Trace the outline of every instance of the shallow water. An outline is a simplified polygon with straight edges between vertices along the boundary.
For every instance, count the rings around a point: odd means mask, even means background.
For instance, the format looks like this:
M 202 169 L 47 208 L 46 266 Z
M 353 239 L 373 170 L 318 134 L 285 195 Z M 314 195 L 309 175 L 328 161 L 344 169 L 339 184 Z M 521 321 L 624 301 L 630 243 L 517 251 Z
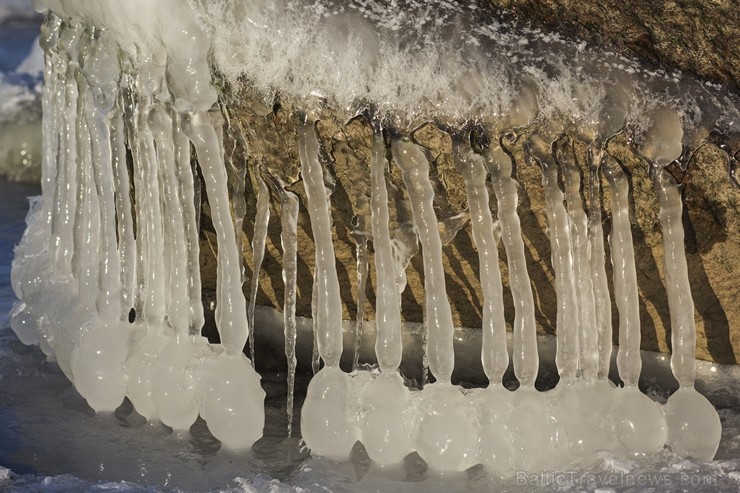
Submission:
M 8 327 L 7 313 L 14 299 L 9 279 L 12 248 L 22 235 L 28 196 L 38 193 L 38 188 L 0 181 L 0 195 L 5 200 L 0 212 L 0 414 L 0 491 L 430 491 L 647 491 L 737 491 L 740 487 L 740 379 L 736 370 L 707 364 L 700 366 L 701 388 L 719 408 L 724 430 L 717 460 L 705 463 L 678 458 L 667 451 L 649 459 L 630 460 L 605 457 L 602 464 L 592 469 L 543 473 L 539 475 L 520 475 L 503 482 L 488 476 L 480 465 L 463 473 L 440 476 L 430 472 L 415 453 L 407 457 L 402 467 L 381 469 L 370 462 L 360 445 L 356 446 L 351 464 L 335 464 L 309 455 L 296 435 L 288 439 L 286 428 L 284 373 L 263 375 L 263 384 L 267 393 L 265 434 L 250 453 L 225 453 L 200 419 L 187 434 L 179 436 L 161 424 L 149 424 L 126 403 L 113 414 L 96 416 L 54 363 L 47 362 L 38 348 L 22 346 Z M 658 400 L 664 400 L 670 387 L 663 379 L 646 380 L 649 392 Z M 664 358 L 647 355 L 646 370 L 657 375 L 666 368 Z M 298 380 L 297 410 L 305 394 L 307 376 Z

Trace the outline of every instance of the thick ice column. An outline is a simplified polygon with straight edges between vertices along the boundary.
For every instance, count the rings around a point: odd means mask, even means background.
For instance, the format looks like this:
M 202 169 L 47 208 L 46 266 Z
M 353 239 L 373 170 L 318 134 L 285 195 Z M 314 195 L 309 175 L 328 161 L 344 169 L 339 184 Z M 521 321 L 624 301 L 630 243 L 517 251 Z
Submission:
M 80 74 L 78 74 L 78 86 L 77 113 L 75 118 L 77 158 L 75 165 L 77 169 L 77 198 L 73 236 L 74 242 L 74 253 L 72 257 L 72 270 L 77 284 L 80 304 L 90 311 L 94 311 L 95 304 L 99 290 L 98 279 L 100 228 L 99 220 L 100 216 L 98 200 L 93 179 L 91 141 L 90 134 L 86 119 L 87 107 L 86 103 L 88 96 Z
M 609 237 L 615 297 L 619 313 L 619 346 L 617 354 L 617 367 L 625 388 L 616 393 L 612 419 L 615 424 L 616 437 L 624 452 L 637 455 L 657 452 L 664 446 L 666 435 L 665 422 L 660 407 L 648 397 L 640 392 L 637 386 L 641 372 L 639 303 L 633 244 L 629 214 L 629 185 L 626 176 L 619 163 L 611 156 L 607 156 L 603 165 L 612 195 L 612 229 Z
M 176 165 L 174 156 L 173 123 L 168 110 L 163 103 L 157 103 L 150 113 L 149 122 L 153 135 L 160 170 L 163 220 L 163 260 L 167 261 L 167 303 L 166 310 L 168 323 L 177 336 L 187 336 L 189 327 L 189 309 L 187 263 L 187 249 L 183 219 L 183 205 L 177 180 Z
M 478 444 L 479 460 L 493 473 L 504 474 L 513 460 L 511 450 L 513 440 L 508 425 L 512 394 L 502 386 L 502 379 L 509 362 L 506 339 L 506 324 L 504 316 L 503 291 L 499 266 L 498 243 L 500 236 L 500 225 L 493 222 L 486 183 L 487 170 L 483 156 L 476 154 L 467 146 L 458 143 L 453 148 L 457 166 L 464 179 L 474 241 L 478 252 L 480 267 L 480 280 L 483 292 L 482 341 L 482 364 L 490 384 L 486 391 L 479 394 L 477 410 L 480 427 Z
M 565 188 L 566 207 L 570 229 L 570 241 L 572 264 L 573 268 L 572 273 L 573 291 L 575 295 L 575 304 L 569 308 L 577 313 L 577 328 L 579 336 L 579 361 L 583 380 L 590 383 L 596 379 L 598 368 L 598 337 L 591 267 L 591 244 L 588 233 L 589 226 L 581 195 L 581 173 L 575 161 L 574 151 L 572 145 L 558 146 L 556 156 L 561 169 Z M 558 191 L 554 190 L 557 177 L 553 175 L 555 182 L 548 180 L 550 193 L 557 195 Z M 558 330 L 564 327 L 558 326 Z M 556 208 L 560 205 L 555 203 Z
M 620 376 L 626 387 L 637 387 L 642 365 L 640 353 L 641 333 L 640 328 L 638 290 L 634 252 L 629 214 L 629 186 L 626 176 L 619 163 L 613 157 L 608 157 L 604 165 L 604 170 L 610 186 L 612 199 L 612 228 L 609 239 L 614 282 L 615 298 L 619 314 L 619 345 L 617 355 L 617 365 Z
M 206 111 L 194 111 L 185 115 L 185 132 L 195 147 L 199 163 L 205 183 L 218 243 L 217 303 L 219 307 L 216 320 L 224 352 L 215 359 L 204 363 L 202 371 L 202 389 L 200 413 L 207 423 L 210 431 L 228 448 L 248 448 L 262 436 L 264 424 L 264 400 L 265 394 L 260 385 L 260 378 L 242 352 L 248 337 L 247 307 L 241 284 L 241 255 L 237 245 L 234 228 L 230 213 L 226 171 L 217 132 Z
M 430 370 L 439 383 L 449 384 L 454 366 L 454 329 L 449 301 L 447 297 L 442 259 L 442 245 L 438 228 L 437 218 L 433 208 L 434 193 L 429 178 L 429 165 L 422 149 L 411 142 L 399 140 L 392 144 L 393 157 L 403 174 L 403 179 L 410 197 L 414 220 L 422 247 L 424 265 L 425 323 L 428 332 L 427 353 Z
M 117 61 L 110 49 L 110 40 L 102 38 L 98 40 L 94 54 L 86 59 L 84 71 L 90 86 L 86 101 L 86 120 L 89 131 L 92 159 L 92 174 L 99 207 L 100 237 L 100 246 L 99 289 L 96 302 L 99 317 L 108 320 L 119 320 L 121 315 L 120 259 L 118 253 L 116 225 L 116 210 L 110 129 L 107 123 L 116 101 L 117 92 L 110 93 L 110 86 L 115 86 L 120 75 Z
M 55 187 L 54 200 L 55 208 L 52 214 L 52 230 L 51 251 L 56 272 L 63 277 L 72 275 L 72 258 L 74 246 L 73 236 L 76 205 L 77 174 L 76 125 L 75 126 L 78 92 L 75 76 L 78 65 L 76 51 L 77 40 L 82 29 L 81 25 L 74 24 L 62 32 L 60 39 L 60 47 L 61 53 L 59 62 L 67 68 L 60 81 L 64 95 L 64 108 L 62 112 L 59 149 L 61 156 Z
M 498 215 L 502 230 L 502 240 L 506 249 L 509 277 L 515 310 L 515 318 L 513 330 L 514 340 L 513 363 L 516 376 L 523 386 L 533 387 L 538 371 L 539 361 L 536 338 L 534 303 L 525 257 L 519 217 L 517 212 L 518 200 L 518 185 L 512 177 L 512 165 L 510 157 L 496 144 L 484 154 L 491 175 L 494 191 L 498 204 Z
M 678 454 L 711 461 L 717 451 L 721 435 L 721 424 L 717 413 L 707 399 L 694 389 L 694 381 L 696 376 L 695 359 L 696 333 L 694 319 L 694 307 L 689 283 L 682 218 L 683 208 L 681 194 L 675 181 L 665 167 L 680 156 L 682 149 L 681 141 L 683 136 L 682 123 L 679 114 L 669 109 L 662 109 L 656 112 L 652 127 L 647 134 L 641 153 L 653 162 L 652 176 L 654 185 L 660 204 L 660 219 L 663 236 L 663 261 L 665 281 L 668 297 L 672 333 L 671 338 L 672 347 L 671 368 L 680 386 L 679 390 L 669 398 L 664 408 L 667 428 L 667 445 Z
M 393 249 L 390 236 L 390 224 L 388 206 L 388 196 L 385 178 L 386 166 L 386 146 L 382 135 L 375 133 L 373 140 L 371 163 L 371 228 L 375 255 L 374 259 L 377 279 L 376 314 L 376 339 L 375 350 L 381 373 L 365 390 L 361 405 L 361 439 L 370 458 L 381 465 L 399 462 L 412 450 L 411 434 L 404 421 L 403 414 L 409 395 L 398 372 L 402 356 L 401 315 L 401 303 L 399 287 L 396 283 L 396 269 Z
M 611 301 L 606 274 L 604 241 L 603 234 L 601 210 L 601 163 L 604 155 L 603 151 L 595 151 L 589 146 L 589 174 L 590 182 L 588 223 L 589 227 L 589 240 L 591 244 L 591 273 L 594 292 L 596 323 L 596 329 L 598 336 L 598 367 L 597 378 L 601 381 L 606 381 L 609 374 L 612 350 L 612 320 Z
M 189 114 L 190 121 L 186 126 L 186 132 L 195 146 L 199 164 L 203 173 L 214 225 L 216 230 L 219 248 L 218 260 L 217 303 L 221 308 L 217 315 L 217 324 L 222 343 L 227 353 L 232 356 L 240 354 L 244 348 L 248 339 L 247 305 L 241 286 L 240 253 L 237 246 L 229 205 L 226 173 L 218 141 L 218 136 L 206 111 Z
M 506 340 L 506 324 L 504 316 L 503 291 L 499 266 L 498 251 L 498 242 L 495 234 L 497 225 L 494 224 L 489 205 L 489 196 L 486 184 L 487 171 L 483 157 L 469 149 L 463 149 L 459 144 L 454 147 L 457 167 L 464 179 L 474 241 L 478 252 L 480 267 L 480 280 L 483 292 L 482 339 L 482 359 L 483 367 L 491 385 L 500 385 L 509 362 Z
M 199 335 L 204 323 L 200 269 L 199 228 L 199 197 L 195 193 L 195 171 L 191 165 L 191 155 L 190 142 L 182 127 L 182 117 L 174 111 L 172 115 L 173 128 L 172 128 L 175 150 L 176 173 L 182 204 L 183 223 L 185 228 L 185 239 L 187 247 L 187 269 L 186 267 L 190 320 L 190 335 Z M 196 209 L 196 200 L 198 204 Z
M 313 121 L 303 123 L 299 130 L 299 149 L 301 160 L 303 182 L 308 199 L 308 207 L 315 244 L 315 288 L 317 293 L 316 302 L 316 322 L 318 330 L 318 349 L 325 366 L 338 367 L 342 349 L 342 329 L 340 296 L 331 229 L 331 220 L 328 195 L 325 188 L 322 167 L 319 161 L 318 141 L 313 126 Z
M 661 168 L 655 168 L 653 172 L 654 185 L 660 202 L 660 218 L 663 235 L 664 255 L 663 259 L 665 280 L 671 321 L 671 340 L 672 346 L 671 367 L 674 375 L 682 388 L 693 387 L 696 374 L 695 361 L 696 333 L 694 321 L 694 306 L 689 283 L 684 241 L 684 234 L 682 220 L 682 201 L 676 182 L 668 172 Z
M 556 362 L 561 379 L 566 384 L 572 384 L 575 380 L 579 364 L 579 341 L 575 287 L 573 276 L 573 262 L 569 224 L 566 210 L 563 204 L 564 196 L 557 183 L 557 169 L 554 164 L 547 162 L 542 162 L 543 183 L 548 220 L 553 267 L 556 275 L 555 283 L 557 303 L 557 347 Z
M 120 72 L 111 41 L 101 35 L 92 54 L 86 58 L 84 66 L 85 78 L 90 86 L 85 92 L 85 119 L 89 128 L 92 180 L 87 186 L 96 191 L 98 205 L 99 257 L 99 287 L 96 300 L 97 319 L 83 327 L 79 342 L 72 354 L 71 363 L 76 388 L 95 411 L 114 411 L 121 403 L 125 394 L 124 361 L 128 351 L 128 321 L 122 321 L 121 277 L 120 260 L 117 243 L 116 218 L 116 203 L 114 195 L 114 174 L 112 157 L 110 129 L 108 123 L 117 95 L 116 91 L 110 92 L 110 87 L 118 82 Z M 96 257 L 92 252 L 86 252 L 92 258 Z
M 339 368 L 342 346 L 341 300 L 332 239 L 329 199 L 325 188 L 322 167 L 319 161 L 319 146 L 313 120 L 309 119 L 299 127 L 299 150 L 301 165 L 301 173 L 308 200 L 308 210 L 315 243 L 314 292 L 314 323 L 318 352 L 325 365 L 311 380 L 302 412 L 301 421 L 302 435 L 308 447 L 314 452 L 336 460 L 347 460 L 357 438 L 357 433 L 349 411 L 347 397 L 351 383 L 349 377 Z
M 188 246 L 186 238 L 185 217 L 184 209 L 187 205 L 181 194 L 181 188 L 178 182 L 178 170 L 175 154 L 174 131 L 172 113 L 165 103 L 158 102 L 150 112 L 149 123 L 153 134 L 160 171 L 160 186 L 162 195 L 164 262 L 168 262 L 166 274 L 167 287 L 166 310 L 168 327 L 166 340 L 156 358 L 152 389 L 152 399 L 162 422 L 177 431 L 186 432 L 197 418 L 199 410 L 194 382 L 193 360 L 194 352 L 190 336 L 191 314 L 190 310 Z
M 149 119 L 153 101 L 154 77 L 162 77 L 159 67 L 144 65 L 134 79 L 127 110 L 127 124 L 128 140 L 133 159 L 134 173 L 137 266 L 135 301 L 137 334 L 138 338 L 126 363 L 128 375 L 127 384 L 127 394 L 139 414 L 150 420 L 160 419 L 153 397 L 154 376 L 159 365 L 158 357 L 166 344 L 164 324 L 166 313 L 164 254 L 164 235 L 159 183 L 160 171 L 153 134 L 149 124 Z
M 390 223 L 388 207 L 388 196 L 385 178 L 386 165 L 385 146 L 382 136 L 376 135 L 373 142 L 371 165 L 371 223 L 374 252 L 374 260 L 377 280 L 376 311 L 376 335 L 375 352 L 381 372 L 396 372 L 401 362 L 402 354 L 401 319 L 401 295 L 396 284 L 396 276 L 393 249 L 390 236 Z
M 46 234 L 49 234 L 53 215 L 54 205 L 53 201 L 54 197 L 55 178 L 59 167 L 58 156 L 60 137 L 59 132 L 61 120 L 60 111 L 64 105 L 62 87 L 56 66 L 59 61 L 58 44 L 62 21 L 58 16 L 50 15 L 41 27 L 39 42 L 44 52 L 44 90 L 42 100 L 42 144 L 43 148 L 42 165 L 42 189 L 44 222 L 46 227 Z
M 414 220 L 422 247 L 424 270 L 425 308 L 425 324 L 427 328 L 427 353 L 430 370 L 438 381 L 434 384 L 425 386 L 420 397 L 419 408 L 420 416 L 415 449 L 432 469 L 462 471 L 477 463 L 478 435 L 473 408 L 470 403 L 450 381 L 454 365 L 454 329 L 449 301 L 447 297 L 442 260 L 442 246 L 436 215 L 433 208 L 434 193 L 429 177 L 429 164 L 421 147 L 406 140 L 397 140 L 392 145 L 393 157 L 401 170 L 411 203 Z M 456 423 L 456 427 L 450 427 L 450 423 Z

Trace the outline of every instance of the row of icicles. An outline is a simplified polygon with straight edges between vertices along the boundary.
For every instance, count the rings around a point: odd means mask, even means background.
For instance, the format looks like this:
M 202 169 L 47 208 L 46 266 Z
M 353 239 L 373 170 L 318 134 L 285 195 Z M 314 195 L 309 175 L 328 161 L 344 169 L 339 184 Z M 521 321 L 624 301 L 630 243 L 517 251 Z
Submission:
M 459 471 L 482 462 L 492 473 L 506 475 L 517 469 L 540 470 L 592 463 L 600 451 L 619 455 L 656 453 L 667 444 L 677 453 L 710 460 L 717 450 L 721 429 L 716 410 L 693 388 L 695 332 L 683 240 L 680 193 L 664 167 L 678 156 L 682 134 L 677 114 L 664 110 L 640 151 L 651 162 L 664 236 L 666 282 L 672 322 L 672 368 L 681 388 L 661 407 L 637 389 L 641 369 L 638 294 L 628 206 L 628 181 L 620 166 L 597 144 L 590 148 L 589 204 L 582 204 L 580 171 L 564 153 L 542 152 L 536 137 L 531 139 L 531 155 L 542 167 L 557 297 L 557 364 L 561 382 L 552 392 L 535 391 L 538 362 L 532 294 L 517 211 L 518 199 L 511 159 L 496 142 L 475 153 L 466 142 L 454 145 L 454 157 L 465 184 L 474 242 L 478 250 L 483 301 L 482 363 L 490 384 L 485 390 L 463 391 L 450 383 L 454 364 L 452 315 L 446 293 L 440 236 L 424 149 L 404 138 L 391 143 L 392 159 L 402 173 L 423 255 L 427 359 L 436 382 L 416 392 L 406 388 L 398 371 L 401 360 L 401 295 L 406 279 L 389 230 L 386 145 L 380 131 L 374 137 L 371 165 L 371 229 L 377 278 L 376 349 L 379 372 L 344 373 L 339 367 L 342 346 L 341 297 L 334 254 L 330 206 L 312 117 L 304 119 L 299 126 L 299 155 L 316 251 L 312 305 L 316 347 L 324 366 L 311 381 L 301 415 L 301 434 L 312 452 L 345 461 L 358 439 L 377 464 L 396 463 L 415 450 L 433 469 Z M 200 414 L 214 436 L 229 448 L 248 448 L 263 435 L 265 392 L 243 350 L 251 333 L 257 280 L 269 217 L 269 189 L 260 182 L 254 238 L 255 267 L 249 308 L 242 290 L 242 258 L 230 209 L 220 117 L 212 112 L 176 110 L 167 90 L 163 68 L 151 64 L 123 73 L 109 45 L 90 42 L 81 26 L 61 30 L 59 22 L 43 40 L 46 56 L 43 129 L 44 147 L 42 198 L 32 204 L 27 228 L 13 262 L 12 283 L 19 301 L 13 308 L 10 324 L 24 343 L 41 345 L 95 411 L 114 411 L 127 396 L 140 415 L 186 431 Z M 204 321 L 199 272 L 198 215 L 190 150 L 195 148 L 218 240 L 216 321 L 222 344 L 209 344 L 199 335 Z M 284 325 L 289 371 L 288 413 L 292 419 L 296 329 L 297 195 L 279 186 L 285 291 Z M 620 325 L 617 364 L 625 388 L 616 388 L 608 379 L 612 334 L 598 189 L 602 172 L 608 180 L 613 198 L 610 247 Z M 514 307 L 513 368 L 521 387 L 514 393 L 503 388 L 502 377 L 509 364 L 498 249 L 499 240 L 505 248 Z M 498 205 L 497 222 L 492 218 L 486 181 L 489 175 Z M 557 185 L 560 172 L 566 193 Z

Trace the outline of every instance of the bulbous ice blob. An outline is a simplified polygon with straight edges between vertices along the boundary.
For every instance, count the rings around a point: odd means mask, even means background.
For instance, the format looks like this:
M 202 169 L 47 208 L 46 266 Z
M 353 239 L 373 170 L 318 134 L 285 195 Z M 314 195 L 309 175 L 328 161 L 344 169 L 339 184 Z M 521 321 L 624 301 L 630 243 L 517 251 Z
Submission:
M 76 389 L 96 412 L 113 412 L 120 405 L 124 398 L 126 390 L 124 367 L 125 360 L 128 350 L 129 326 L 128 322 L 106 322 L 98 320 L 85 326 L 81 333 L 79 343 L 72 353 L 71 364 Z
M 76 298 L 72 297 L 74 304 L 65 305 L 55 300 L 55 307 L 49 314 L 49 318 L 54 321 L 54 326 L 51 331 L 51 343 L 56 361 L 63 372 L 71 382 L 75 384 L 72 368 L 72 354 L 78 343 L 83 330 L 87 330 L 87 326 L 94 323 L 95 315 L 87 308 L 82 306 Z M 70 306 L 75 307 L 70 310 Z
M 501 477 L 507 476 L 511 473 L 513 466 L 512 448 L 514 442 L 509 426 L 509 420 L 512 410 L 511 406 L 513 399 L 512 393 L 501 386 L 487 388 L 477 396 L 476 403 L 478 410 L 480 429 L 478 448 L 478 459 L 486 468 L 490 474 L 495 474 Z
M 675 110 L 663 107 L 655 112 L 652 125 L 645 135 L 645 140 L 639 151 L 648 159 L 660 167 L 666 166 L 681 156 L 682 150 L 683 126 L 680 116 Z
M 20 341 L 26 345 L 39 344 L 39 322 L 42 315 L 38 310 L 34 310 L 33 306 L 21 301 L 14 303 L 9 314 L 10 324 L 12 329 Z
M 666 444 L 677 454 L 704 460 L 712 460 L 718 448 L 721 436 L 722 426 L 717 412 L 709 401 L 693 388 L 685 387 L 678 390 L 669 398 L 664 408 L 667 431 L 667 439 Z
M 614 450 L 617 446 L 611 416 L 613 405 L 614 390 L 611 384 L 603 381 L 590 383 L 580 381 L 572 385 L 563 387 L 559 386 L 552 392 L 553 396 L 559 403 L 559 419 L 563 424 L 568 443 L 573 459 L 582 465 L 590 465 L 598 460 L 597 452 Z
M 565 457 L 557 451 L 566 447 L 563 424 L 557 420 L 563 414 L 556 409 L 557 404 L 546 394 L 538 391 L 531 387 L 520 387 L 513 395 L 513 410 L 510 420 L 510 427 L 512 435 L 516 437 L 513 448 L 515 468 L 532 471 L 537 470 L 546 470 L 556 468 Z
M 309 449 L 314 453 L 336 461 L 347 461 L 359 434 L 355 428 L 351 414 L 348 410 L 347 396 L 351 382 L 349 376 L 336 367 L 324 367 L 314 376 L 309 385 L 301 416 L 301 432 L 304 440 Z
M 474 407 L 458 388 L 450 384 L 436 383 L 427 386 L 420 392 L 419 415 L 419 426 L 416 442 L 417 453 L 424 459 L 430 468 L 441 471 L 463 471 L 478 463 L 478 428 Z
M 412 449 L 411 435 L 402 418 L 403 411 L 408 400 L 409 392 L 398 373 L 385 372 L 378 376 L 366 389 L 361 406 L 362 410 L 360 429 L 360 438 L 369 457 L 378 464 L 385 465 L 400 462 Z
M 152 398 L 160 419 L 166 425 L 176 430 L 188 430 L 198 417 L 199 409 L 196 393 L 196 381 L 194 377 L 193 358 L 193 348 L 190 339 L 185 336 L 169 337 L 157 358 L 152 389 Z
M 157 359 L 167 341 L 158 328 L 148 327 L 145 335 L 136 341 L 129 358 L 125 365 L 127 377 L 127 394 L 137 412 L 148 420 L 160 419 L 152 396 L 152 390 L 154 379 L 154 374 L 158 366 Z
M 245 449 L 250 447 L 263 435 L 264 421 L 264 403 L 265 393 L 260 384 L 261 379 L 244 354 L 230 355 L 224 352 L 213 360 L 207 361 L 203 364 L 201 381 L 202 391 L 200 412 L 212 434 L 221 441 L 223 447 L 231 449 Z
M 666 426 L 663 411 L 658 403 L 654 402 L 635 387 L 629 387 L 617 391 L 614 400 L 613 417 L 617 439 L 629 455 L 645 455 L 654 454 L 662 449 L 666 441 Z

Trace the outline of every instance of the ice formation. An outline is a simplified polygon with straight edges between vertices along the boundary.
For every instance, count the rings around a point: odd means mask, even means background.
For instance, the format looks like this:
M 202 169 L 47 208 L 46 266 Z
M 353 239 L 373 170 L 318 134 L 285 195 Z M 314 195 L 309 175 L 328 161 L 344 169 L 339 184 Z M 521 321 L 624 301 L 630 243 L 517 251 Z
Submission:
M 10 320 L 21 342 L 37 345 L 58 364 L 95 411 L 114 411 L 127 396 L 141 416 L 186 431 L 199 414 L 226 448 L 248 448 L 262 435 L 265 392 L 244 350 L 248 340 L 254 361 L 254 308 L 273 195 L 279 198 L 283 259 L 285 352 L 288 362 L 288 415 L 292 424 L 296 352 L 297 226 L 301 206 L 308 214 L 316 248 L 312 298 L 315 370 L 301 414 L 301 434 L 312 453 L 346 461 L 358 440 L 377 464 L 394 464 L 415 450 L 433 470 L 462 471 L 480 462 L 497 475 L 592 463 L 600 452 L 622 455 L 654 454 L 666 445 L 680 454 L 711 460 L 717 448 L 721 430 L 717 412 L 693 387 L 695 332 L 683 239 L 680 193 L 665 167 L 680 157 L 685 128 L 700 142 L 715 124 L 737 133 L 737 100 L 693 81 L 675 84 L 667 74 L 650 72 L 612 54 L 576 47 L 556 36 L 508 26 L 501 21 L 471 23 L 478 4 L 435 3 L 435 16 L 424 15 L 424 1 L 380 8 L 373 2 L 248 2 L 44 0 L 49 11 L 40 40 L 45 53 L 43 197 L 32 202 L 27 229 L 13 261 L 13 287 L 18 298 Z M 316 126 L 322 104 L 368 116 L 374 130 L 370 171 L 370 225 L 358 240 L 359 290 L 365 292 L 368 241 L 372 241 L 377 290 L 375 349 L 379 371 L 346 373 L 340 366 L 343 343 L 340 295 L 332 235 L 331 198 Z M 254 267 L 248 304 L 242 286 L 241 218 L 231 209 L 217 87 L 211 81 L 214 70 L 233 85 L 244 79 L 269 102 L 276 94 L 296 101 L 300 172 L 306 203 L 278 178 L 259 174 L 253 249 Z M 453 384 L 454 328 L 445 285 L 440 234 L 426 150 L 412 140 L 411 122 L 437 121 L 452 129 L 454 160 L 463 179 L 480 266 L 483 314 L 481 358 L 490 386 L 466 391 Z M 629 126 L 637 152 L 649 163 L 659 201 L 673 342 L 672 368 L 681 388 L 662 407 L 640 391 L 640 323 L 625 171 L 606 151 L 605 141 Z M 557 388 L 544 393 L 535 389 L 539 363 L 532 292 L 519 218 L 515 161 L 505 147 L 526 126 L 528 159 L 541 168 L 557 300 Z M 425 349 L 434 383 L 409 390 L 398 370 L 402 359 L 401 304 L 406 265 L 417 239 L 405 244 L 389 226 L 388 165 L 402 174 L 423 256 Z M 216 325 L 222 342 L 211 345 L 199 334 L 204 322 L 199 266 L 198 213 L 191 149 L 195 150 L 218 242 Z M 619 323 L 618 370 L 624 389 L 608 381 L 612 330 L 599 190 L 604 175 L 613 196 L 610 250 Z M 509 363 L 498 242 L 505 250 L 514 309 L 512 364 L 520 386 L 512 393 L 501 384 Z M 589 147 L 585 172 L 575 160 L 574 140 Z M 488 177 L 496 203 L 495 220 L 489 205 Z M 360 296 L 357 327 L 361 329 L 364 298 Z M 677 97 L 688 92 L 691 104 Z

